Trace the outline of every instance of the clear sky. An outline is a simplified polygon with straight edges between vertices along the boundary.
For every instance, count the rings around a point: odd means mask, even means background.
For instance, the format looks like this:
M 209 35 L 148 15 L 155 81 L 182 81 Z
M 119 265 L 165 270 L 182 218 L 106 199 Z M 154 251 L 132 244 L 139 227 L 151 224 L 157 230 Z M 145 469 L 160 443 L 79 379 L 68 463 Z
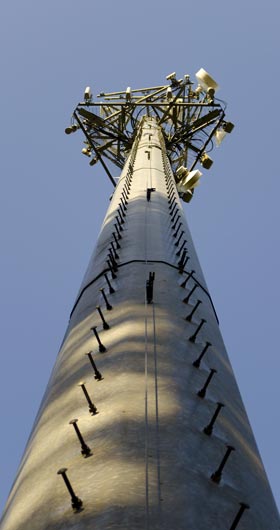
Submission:
M 156 0 L 136 2 L 124 0 L 102 2 L 65 0 L 43 2 L 36 0 L 2 0 L 0 10 L 1 110 L 1 177 L 2 185 L 0 214 L 1 248 L 1 370 L 0 507 L 2 511 L 62 339 L 73 304 L 108 204 L 111 185 L 99 166 L 92 168 L 81 153 L 82 137 L 78 134 L 67 137 L 64 133 L 74 107 L 82 97 L 85 86 L 90 84 L 94 93 L 161 84 L 170 72 L 193 75 L 202 66 L 220 83 L 219 96 L 228 102 L 227 117 L 237 125 L 234 131 L 213 154 L 214 164 L 209 172 L 204 171 L 201 184 L 186 212 L 201 263 L 220 321 L 221 329 L 278 507 L 280 503 L 279 454 L 280 423 L 279 418 L 279 281 L 279 111 L 277 102 L 280 83 L 279 60 L 279 1 L 217 0 L 199 2 Z

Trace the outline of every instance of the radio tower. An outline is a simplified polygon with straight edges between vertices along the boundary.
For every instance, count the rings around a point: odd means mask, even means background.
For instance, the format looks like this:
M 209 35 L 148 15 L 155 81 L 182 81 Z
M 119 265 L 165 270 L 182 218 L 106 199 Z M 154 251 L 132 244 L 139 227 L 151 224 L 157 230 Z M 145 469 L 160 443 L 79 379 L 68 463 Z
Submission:
M 190 202 L 202 174 L 196 166 L 209 169 L 213 163 L 209 155 L 215 141 L 218 145 L 233 126 L 225 117 L 225 104 L 216 98 L 218 84 L 201 68 L 196 75 L 199 85 L 193 84 L 188 75 L 178 80 L 175 73 L 169 74 L 166 85 L 102 94 L 94 101 L 89 87 L 85 89 L 84 100 L 75 109 L 67 134 L 80 129 L 86 138 L 82 152 L 90 158 L 90 165 L 100 162 L 115 189 L 92 257 L 70 316 L 70 322 L 31 434 L 0 525 L 1 530 L 235 530 L 280 530 L 278 513 L 220 333 L 218 319 L 197 258 L 180 200 Z M 113 163 L 121 170 L 117 180 L 112 175 Z

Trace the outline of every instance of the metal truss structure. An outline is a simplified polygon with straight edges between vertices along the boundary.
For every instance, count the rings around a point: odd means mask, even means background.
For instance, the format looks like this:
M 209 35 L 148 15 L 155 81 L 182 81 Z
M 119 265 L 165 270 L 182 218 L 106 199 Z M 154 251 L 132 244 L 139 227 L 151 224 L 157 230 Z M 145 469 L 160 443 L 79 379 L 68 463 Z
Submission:
M 93 165 L 100 161 L 107 174 L 115 187 L 116 183 L 110 169 L 110 162 L 122 169 L 133 143 L 143 116 L 155 117 L 161 128 L 167 153 L 178 184 L 184 177 L 195 169 L 196 165 L 200 162 L 204 168 L 209 169 L 213 162 L 208 154 L 213 148 L 215 138 L 218 146 L 226 133 L 231 131 L 233 127 L 232 123 L 225 121 L 225 103 L 214 96 L 219 85 L 201 68 L 196 75 L 199 84 L 195 87 L 188 74 L 182 79 L 177 79 L 175 72 L 167 76 L 168 84 L 158 86 L 136 89 L 128 88 L 124 91 L 105 93 L 100 93 L 94 102 L 90 87 L 86 88 L 83 101 L 78 104 L 73 113 L 71 125 L 65 129 L 66 135 L 81 129 L 85 136 L 85 146 L 81 152 L 91 158 L 89 164 Z M 179 186 L 178 190 L 183 199 L 186 191 Z M 181 170 L 186 168 L 185 172 Z

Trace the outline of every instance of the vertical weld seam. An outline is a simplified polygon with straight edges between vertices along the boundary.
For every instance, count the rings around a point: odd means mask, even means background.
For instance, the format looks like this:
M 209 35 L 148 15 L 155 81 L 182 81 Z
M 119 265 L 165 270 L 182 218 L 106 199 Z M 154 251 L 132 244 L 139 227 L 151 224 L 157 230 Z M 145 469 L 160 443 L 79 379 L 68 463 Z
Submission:
M 148 355 L 147 332 L 147 301 L 145 295 L 145 481 L 146 503 L 146 522 L 145 526 L 147 530 L 149 529 L 149 480 L 148 457 Z
M 148 347 L 147 324 L 147 304 L 146 289 L 146 285 L 144 285 L 145 299 L 145 478 L 146 500 L 146 515 L 145 526 L 146 530 L 149 530 L 149 471 L 148 452 L 149 434 L 148 411 Z M 147 268 L 148 264 L 147 259 L 147 202 L 145 208 L 145 227 L 146 231 L 145 236 L 145 261 L 146 277 L 147 275 Z M 148 175 L 147 180 L 146 189 L 148 186 Z
M 161 514 L 161 470 L 160 463 L 161 465 L 160 458 L 160 443 L 159 420 L 159 415 L 158 392 L 158 372 L 157 355 L 156 332 L 155 309 L 154 303 L 153 305 L 153 327 L 154 349 L 154 366 L 155 388 L 155 398 L 156 420 L 156 447 L 157 469 L 158 496 L 158 508 L 160 516 Z

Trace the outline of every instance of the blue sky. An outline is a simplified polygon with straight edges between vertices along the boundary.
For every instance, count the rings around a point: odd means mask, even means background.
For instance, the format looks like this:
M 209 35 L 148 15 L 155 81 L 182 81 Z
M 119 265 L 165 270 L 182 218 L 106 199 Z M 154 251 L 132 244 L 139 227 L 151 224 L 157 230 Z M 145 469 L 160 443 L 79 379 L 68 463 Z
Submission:
M 67 137 L 64 133 L 74 107 L 81 98 L 86 85 L 91 85 L 93 93 L 161 84 L 170 72 L 193 75 L 201 66 L 209 71 L 221 86 L 219 96 L 228 102 L 227 117 L 236 124 L 235 130 L 213 154 L 214 164 L 208 173 L 204 172 L 201 185 L 186 212 L 199 257 L 220 321 L 221 329 L 273 491 L 276 501 L 280 507 L 280 488 L 278 461 L 280 427 L 278 413 L 280 395 L 279 378 L 279 233 L 278 94 L 280 78 L 279 67 L 279 2 L 272 0 L 257 4 L 253 0 L 229 2 L 217 0 L 199 2 L 144 0 L 139 4 L 126 0 L 99 2 L 66 0 L 43 2 L 31 0 L 9 2 L 2 0 L 0 11 L 1 111 L 1 156 L 0 161 L 2 184 L 0 215 L 1 261 L 1 377 L 0 394 L 2 430 L 0 460 L 0 509 L 4 505 L 65 330 L 70 312 L 108 204 L 111 185 L 99 166 L 91 168 L 86 157 L 81 156 L 82 138 L 78 134 Z

